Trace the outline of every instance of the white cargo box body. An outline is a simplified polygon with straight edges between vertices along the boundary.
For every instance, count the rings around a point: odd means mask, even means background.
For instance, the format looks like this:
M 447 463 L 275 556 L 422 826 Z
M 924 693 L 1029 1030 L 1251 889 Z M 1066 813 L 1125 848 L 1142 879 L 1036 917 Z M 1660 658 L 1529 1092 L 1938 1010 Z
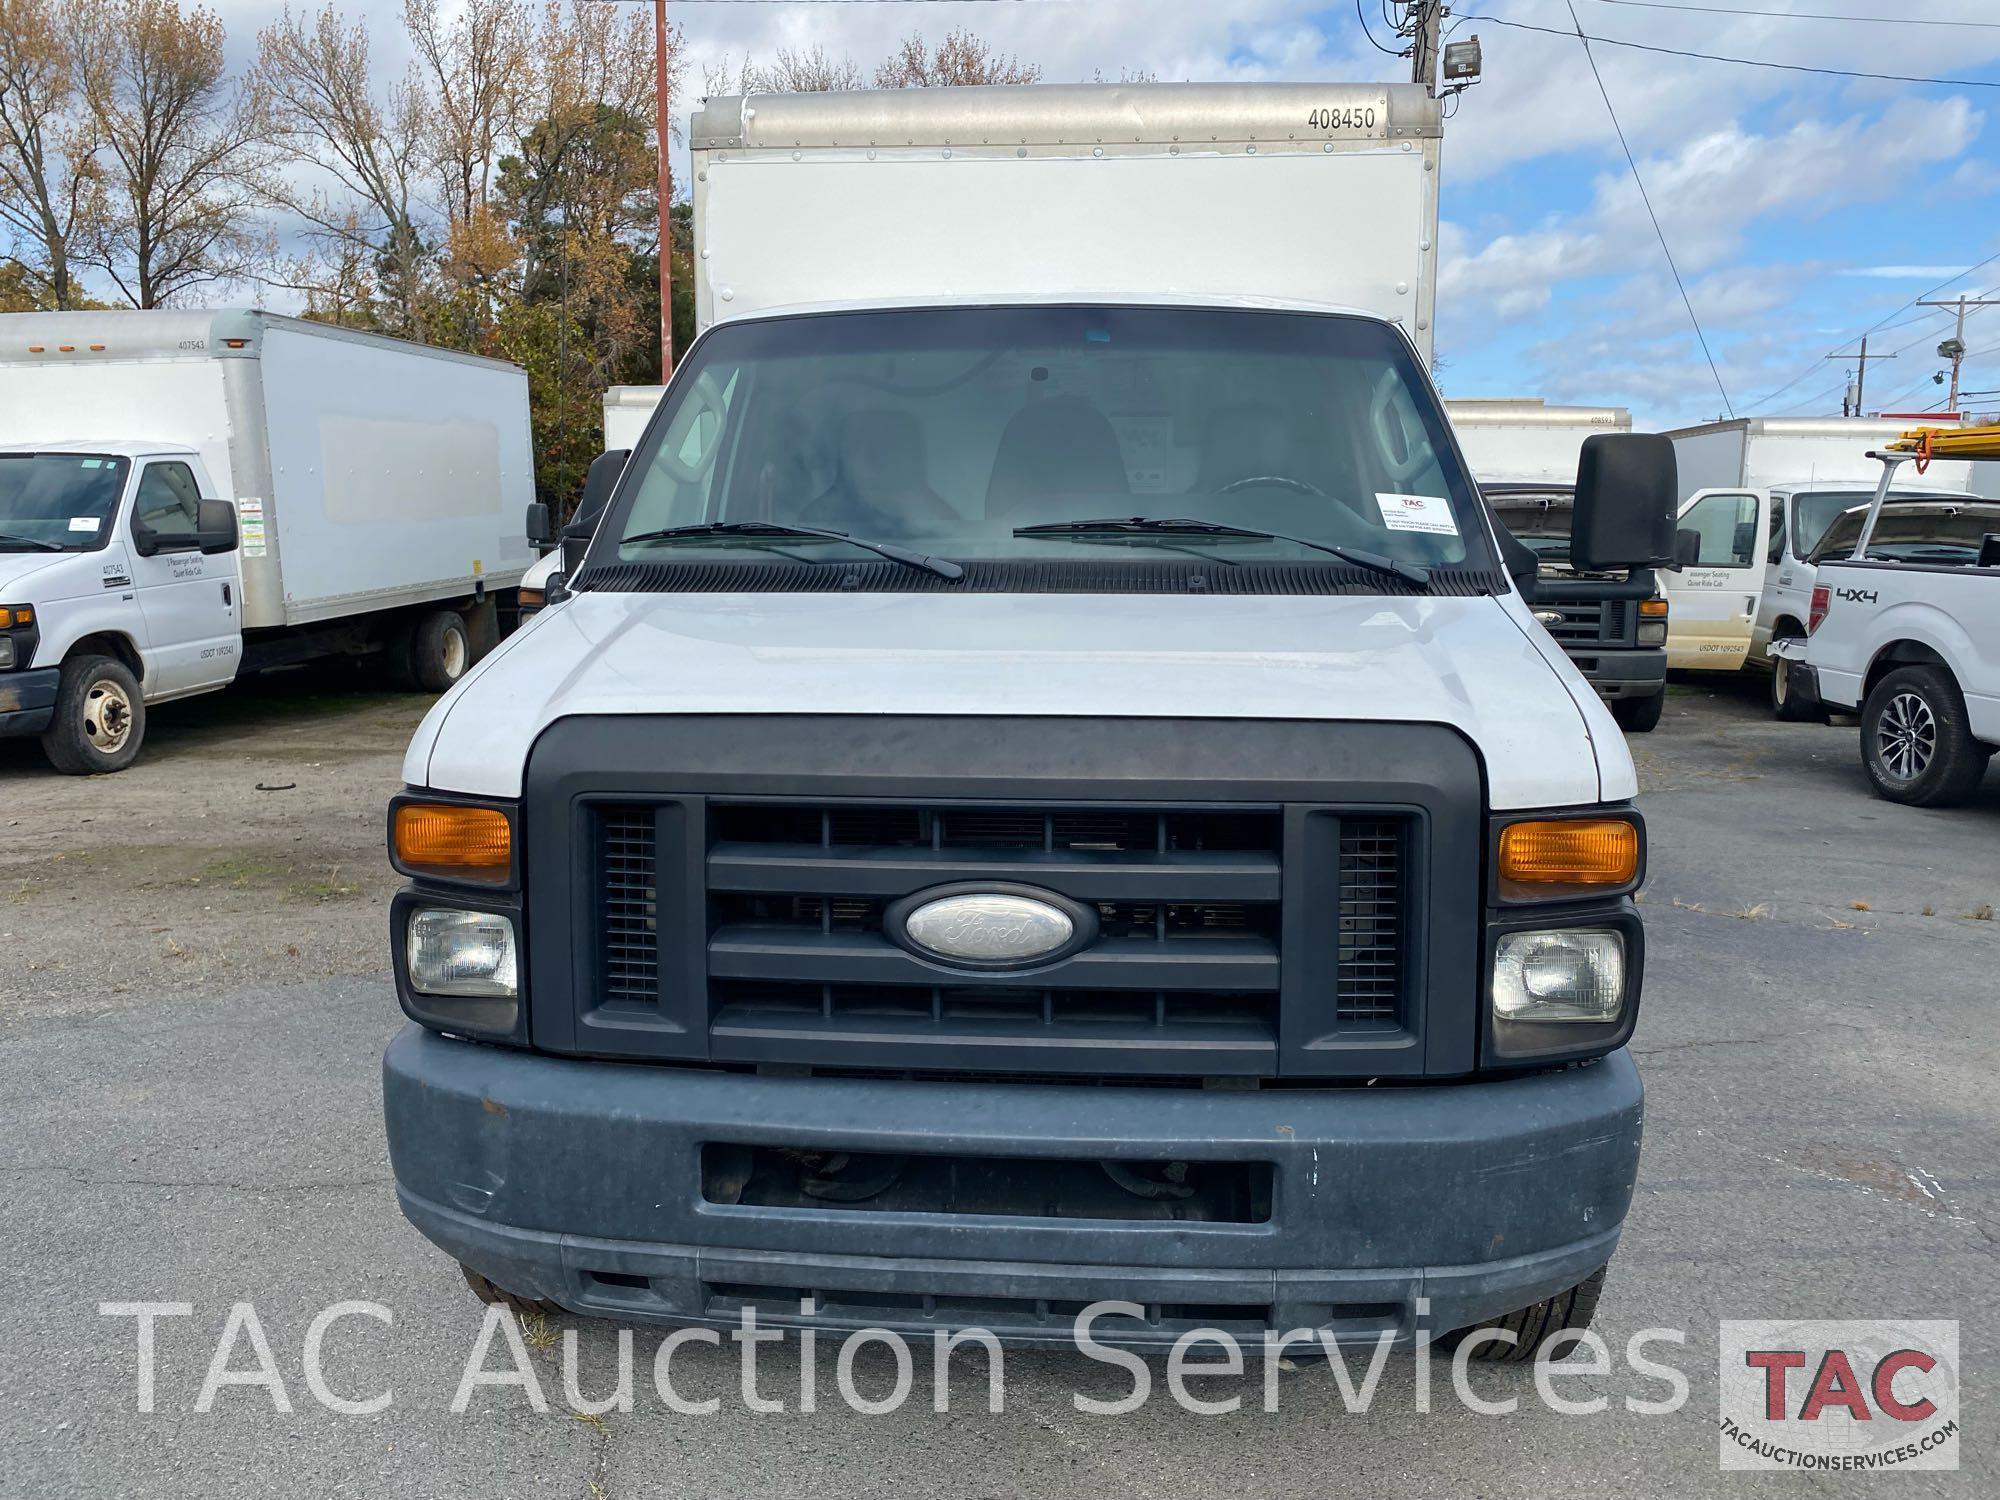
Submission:
M 854 303 L 1114 299 L 1141 287 L 1151 296 L 1351 307 L 1400 322 L 1427 359 L 1433 337 L 1440 104 L 1414 84 L 1173 84 L 986 87 L 715 98 L 694 115 L 692 134 L 699 326 L 787 307 Z
M 1482 484 L 1545 484 L 1567 488 L 1574 485 L 1583 440 L 1597 433 L 1630 433 L 1633 423 L 1628 409 L 1614 407 L 1550 406 L 1535 398 L 1515 399 L 1469 399 L 1446 401 L 1446 410 L 1467 465 L 1475 479 Z
M 522 523 L 533 489 L 526 376 L 511 364 L 261 312 L 226 310 L 23 314 L 0 317 L 0 446 L 72 441 L 156 442 L 197 451 L 220 494 L 239 509 L 243 629 L 298 625 L 514 585 L 532 559 Z
M 607 388 L 602 399 L 604 442 L 605 451 L 635 448 L 666 388 L 659 385 L 621 385 Z
M 1881 467 L 1867 455 L 1920 424 L 1906 419 L 1854 418 L 1739 418 L 1680 429 L 1665 434 L 1674 440 L 1682 499 L 1704 489 L 1787 489 L 1834 486 L 1873 491 Z M 1975 465 L 1966 461 L 1939 460 L 1921 477 L 1910 471 L 1899 477 L 1898 487 L 1963 493 L 1971 486 Z

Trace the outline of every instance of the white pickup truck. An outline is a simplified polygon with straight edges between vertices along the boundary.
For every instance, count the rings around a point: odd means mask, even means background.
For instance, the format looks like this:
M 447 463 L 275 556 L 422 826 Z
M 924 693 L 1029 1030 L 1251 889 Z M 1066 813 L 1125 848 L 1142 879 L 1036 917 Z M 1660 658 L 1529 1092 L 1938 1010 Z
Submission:
M 510 365 L 257 311 L 32 313 L 0 315 L 0 735 L 39 735 L 51 764 L 72 774 L 121 770 L 140 752 L 148 705 L 221 689 L 241 673 L 327 655 L 381 653 L 401 684 L 442 692 L 499 638 L 498 609 L 530 561 L 523 520 L 533 487 L 525 374 Z
M 1859 715 L 1861 762 L 1878 794 L 1889 800 L 1933 807 L 1963 801 L 1977 790 L 2000 740 L 2000 502 L 1953 498 L 1885 505 L 1898 470 L 1917 456 L 1911 450 L 1878 452 L 1883 474 L 1872 502 L 1846 511 L 1831 524 L 1811 560 L 1816 570 L 1805 637 L 1773 641 L 1772 656 L 1790 669 L 1803 700 Z M 2000 465 L 2000 433 L 1984 441 L 1970 433 L 1953 439 L 1952 457 Z

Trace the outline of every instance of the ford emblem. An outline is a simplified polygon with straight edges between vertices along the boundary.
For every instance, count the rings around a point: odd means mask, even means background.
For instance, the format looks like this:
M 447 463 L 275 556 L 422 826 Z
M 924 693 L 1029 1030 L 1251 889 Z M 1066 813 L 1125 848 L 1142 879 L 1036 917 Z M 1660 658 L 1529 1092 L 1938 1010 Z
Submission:
M 1551 610 L 1536 610 L 1533 617 L 1546 627 L 1561 623 L 1565 620 L 1566 616 L 1559 611 Z
M 968 886 L 934 888 L 894 903 L 886 914 L 885 928 L 892 938 L 917 955 L 957 967 L 980 969 L 1020 968 L 1052 962 L 1077 950 L 1095 936 L 1095 912 L 1056 894 L 1028 887 Z

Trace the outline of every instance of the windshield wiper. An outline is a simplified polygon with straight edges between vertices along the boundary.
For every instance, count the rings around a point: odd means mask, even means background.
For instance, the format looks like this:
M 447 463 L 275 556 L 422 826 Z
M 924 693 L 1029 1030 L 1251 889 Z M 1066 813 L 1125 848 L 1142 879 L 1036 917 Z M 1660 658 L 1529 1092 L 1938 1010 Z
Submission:
M 1194 535 L 1282 541 L 1322 552 L 1378 574 L 1394 577 L 1420 588 L 1430 585 L 1430 570 L 1374 553 L 1287 534 L 1190 518 L 1156 518 L 1135 517 L 1090 519 L 1038 524 L 1014 529 L 1016 537 L 1054 536 L 1098 533 L 1136 535 Z
M 965 569 L 950 560 L 933 557 L 895 544 L 865 540 L 839 530 L 761 521 L 703 523 L 644 532 L 623 538 L 619 545 L 671 543 L 688 539 L 744 537 L 751 538 L 821 538 L 841 541 L 874 553 L 890 561 L 950 580 L 962 578 Z
M 66 549 L 59 544 L 44 539 L 21 536 L 0 532 L 0 544 L 16 543 L 48 551 L 61 552 Z

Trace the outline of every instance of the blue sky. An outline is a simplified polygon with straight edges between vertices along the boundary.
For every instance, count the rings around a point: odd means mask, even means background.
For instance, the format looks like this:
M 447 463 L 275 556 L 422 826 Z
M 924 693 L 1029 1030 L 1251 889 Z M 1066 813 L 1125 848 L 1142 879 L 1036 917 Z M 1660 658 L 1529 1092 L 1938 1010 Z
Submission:
M 1674 4 L 1901 17 L 1899 25 L 1705 13 L 1602 0 L 1574 0 L 1585 31 L 1597 36 L 1808 66 L 1966 79 L 1992 86 L 1941 87 L 1811 75 L 1599 46 L 1596 57 L 1737 413 L 1837 413 L 1848 366 L 1821 359 L 1879 322 L 1869 349 L 1899 356 L 1869 372 L 1869 405 L 1916 409 L 1942 399 L 1934 350 L 1950 319 L 1902 305 L 1925 294 L 2000 292 L 2000 26 L 1920 27 L 1909 18 L 2000 23 L 2000 0 L 1669 0 Z M 1486 72 L 1446 130 L 1438 345 L 1447 395 L 1520 395 L 1630 405 L 1642 423 L 1669 424 L 1718 416 L 1725 400 L 1701 355 L 1577 40 L 1464 19 L 1456 34 L 1481 38 Z M 1406 77 L 1407 63 L 1371 48 L 1352 7 L 1312 0 L 1024 0 L 1020 3 L 672 3 L 691 58 L 692 94 L 705 67 L 817 43 L 872 65 L 905 31 L 967 25 L 1063 82 L 1139 68 L 1166 80 Z M 2000 306 L 1968 322 L 1967 388 L 2000 389 Z M 1568 28 L 1566 0 L 1463 0 L 1465 13 L 1547 27 Z M 269 0 L 212 0 L 241 50 L 280 7 Z M 375 23 L 384 69 L 402 67 L 393 45 L 401 0 L 338 0 Z M 1380 0 L 1361 0 L 1381 41 Z

